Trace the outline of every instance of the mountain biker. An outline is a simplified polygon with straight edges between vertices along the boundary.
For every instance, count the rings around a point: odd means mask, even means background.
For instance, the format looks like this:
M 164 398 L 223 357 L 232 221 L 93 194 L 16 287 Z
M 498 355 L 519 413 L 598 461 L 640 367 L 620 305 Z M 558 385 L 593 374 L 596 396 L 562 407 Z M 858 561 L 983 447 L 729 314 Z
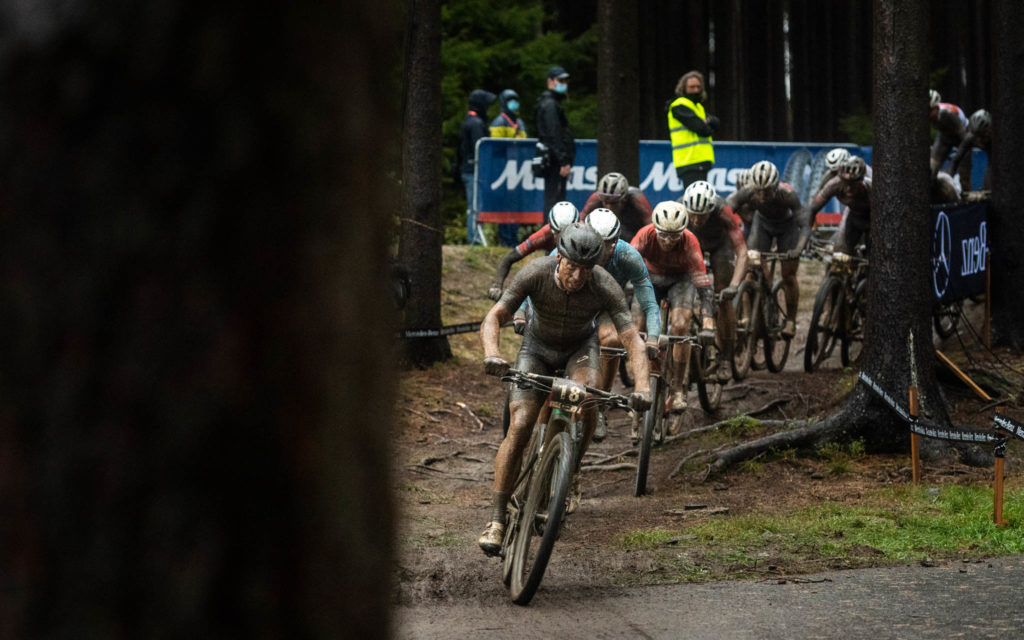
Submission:
M 733 208 L 734 212 L 740 219 L 745 242 L 747 240 L 752 223 L 753 217 L 755 210 L 748 204 L 741 207 Z M 735 187 L 734 192 L 740 190 L 749 185 L 750 175 L 749 169 L 741 169 L 736 171 L 735 180 Z
M 555 204 L 548 213 L 548 223 L 532 234 L 524 241 L 518 245 L 502 258 L 497 267 L 493 284 L 488 290 L 488 296 L 493 300 L 498 300 L 501 296 L 504 283 L 513 264 L 535 251 L 542 251 L 547 252 L 555 249 L 559 231 L 572 223 L 579 220 L 579 212 L 571 202 L 562 201 Z
M 929 97 L 930 108 L 929 120 L 938 133 L 931 147 L 930 164 L 931 176 L 934 178 L 954 147 L 959 148 L 967 131 L 968 120 L 961 108 L 953 104 L 941 102 L 941 96 L 936 90 L 929 90 Z M 961 185 L 970 183 L 971 161 L 971 154 L 964 154 L 959 167 Z
M 867 176 L 867 166 L 864 160 L 857 156 L 851 156 L 840 166 L 836 176 L 814 195 L 810 204 L 810 215 L 812 219 L 832 197 L 836 197 L 846 208 L 834 241 L 835 251 L 850 254 L 863 237 L 866 242 L 870 240 L 868 234 L 871 204 L 871 178 Z
M 718 306 L 717 318 L 723 355 L 728 359 L 732 357 L 735 334 L 735 311 L 732 304 L 724 304 L 733 298 L 746 273 L 747 247 L 742 232 L 742 221 L 716 192 L 711 184 L 705 181 L 697 181 L 688 186 L 679 201 L 684 207 L 689 217 L 689 227 L 696 237 L 702 250 L 710 255 L 710 264 L 714 280 L 714 291 L 719 294 L 723 303 Z M 726 371 L 720 369 L 719 376 Z
M 755 211 L 752 227 L 747 239 L 748 248 L 763 252 L 770 251 L 774 242 L 778 252 L 786 253 L 786 257 L 781 263 L 781 275 L 785 291 L 787 319 L 782 331 L 783 335 L 791 337 L 795 334 L 795 320 L 799 296 L 797 277 L 800 253 L 807 242 L 811 231 L 809 211 L 801 203 L 798 196 L 790 185 L 779 182 L 778 168 L 768 160 L 757 162 L 751 169 L 751 184 L 728 196 L 727 203 L 734 209 L 750 205 Z
M 616 215 L 608 208 L 599 208 L 588 214 L 585 223 L 599 233 L 604 241 L 604 252 L 598 262 L 624 289 L 627 283 L 632 283 L 634 295 L 645 318 L 648 330 L 647 349 L 648 357 L 658 357 L 657 336 L 661 334 L 660 314 L 653 287 L 643 257 L 629 244 L 620 237 L 621 225 Z M 597 321 L 599 341 L 602 347 L 623 348 L 611 319 L 606 313 L 602 313 Z M 610 390 L 617 370 L 618 358 L 602 358 L 598 388 Z M 606 436 L 606 416 L 600 411 L 594 437 L 595 441 L 600 441 Z
M 658 299 L 668 298 L 671 335 L 688 335 L 692 311 L 696 305 L 703 332 L 714 332 L 713 305 L 713 294 L 709 277 L 706 272 L 701 248 L 695 235 L 687 229 L 689 217 L 683 205 L 674 201 L 664 201 L 655 206 L 652 224 L 643 227 L 630 243 L 643 257 Z M 680 343 L 673 346 L 675 380 L 682 380 L 690 351 L 689 344 Z M 686 389 L 675 390 L 671 400 L 671 411 L 681 411 L 686 408 Z
M 950 174 L 956 174 L 961 163 L 971 156 L 972 149 L 976 147 L 988 154 L 990 161 L 986 168 L 983 180 L 983 189 L 990 189 L 991 146 L 992 142 L 992 122 L 991 115 L 986 109 L 979 109 L 969 117 L 967 131 L 951 160 L 950 169 Z M 969 171 L 966 177 L 961 173 L 961 189 L 966 192 L 971 190 L 971 177 Z
M 599 346 L 593 320 L 602 312 L 608 313 L 628 354 L 636 382 L 635 391 L 630 394 L 630 404 L 639 411 L 650 406 L 649 373 L 644 344 L 633 324 L 621 288 L 607 271 L 597 265 L 604 252 L 604 241 L 593 229 L 581 223 L 573 223 L 562 231 L 558 240 L 558 254 L 535 259 L 518 272 L 482 322 L 480 333 L 485 355 L 484 368 L 488 375 L 504 375 L 510 364 L 500 356 L 499 343 L 500 328 L 527 297 L 531 298 L 534 311 L 528 321 L 515 365 L 518 370 L 549 375 L 564 367 L 566 378 L 595 387 L 598 378 Z M 506 507 L 523 451 L 542 406 L 543 393 L 513 386 L 510 395 L 510 425 L 494 461 L 493 508 L 489 524 L 477 541 L 487 555 L 499 554 L 504 532 Z M 584 434 L 577 462 L 582 459 L 594 429 L 596 411 L 592 408 L 583 411 Z
M 581 219 L 585 220 L 589 213 L 598 208 L 610 209 L 617 217 L 621 225 L 621 237 L 627 242 L 631 240 L 637 230 L 651 223 L 652 209 L 650 202 L 639 188 L 629 185 L 627 178 L 620 173 L 612 172 L 601 177 L 597 184 L 597 189 L 587 200 L 581 212 Z

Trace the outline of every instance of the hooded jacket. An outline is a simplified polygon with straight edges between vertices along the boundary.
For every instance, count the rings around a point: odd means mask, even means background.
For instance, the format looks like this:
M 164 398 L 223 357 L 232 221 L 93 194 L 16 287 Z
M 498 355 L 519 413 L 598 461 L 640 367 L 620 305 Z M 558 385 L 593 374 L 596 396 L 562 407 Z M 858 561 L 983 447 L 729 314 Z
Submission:
M 490 136 L 505 138 L 523 138 L 527 137 L 526 127 L 516 111 L 511 110 L 507 105 L 510 100 L 520 101 L 519 95 L 513 90 L 507 89 L 500 93 L 501 113 L 490 123 Z
M 488 107 L 495 101 L 496 97 L 493 93 L 483 90 L 477 89 L 470 94 L 467 114 L 460 127 L 460 141 L 457 162 L 461 174 L 470 174 L 474 172 L 475 164 L 475 146 L 478 139 L 488 135 L 488 128 L 485 118 Z

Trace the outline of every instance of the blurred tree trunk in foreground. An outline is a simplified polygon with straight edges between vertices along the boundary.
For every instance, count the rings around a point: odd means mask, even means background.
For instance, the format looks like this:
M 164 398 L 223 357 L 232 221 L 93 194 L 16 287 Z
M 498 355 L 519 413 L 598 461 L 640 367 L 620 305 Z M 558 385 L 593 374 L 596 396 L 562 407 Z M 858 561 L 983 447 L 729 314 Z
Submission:
M 1 638 L 323 638 L 387 636 L 392 531 L 386 447 L 395 378 L 388 364 L 392 323 L 378 292 L 387 290 L 387 227 L 380 218 L 395 205 L 378 187 L 386 170 L 381 151 L 396 142 L 395 92 L 385 82 L 394 68 L 395 12 L 380 3 L 204 4 L 160 0 L 134 5 L 13 5 L 4 8 L 4 46 L 0 53 L 0 261 L 0 505 Z
M 412 278 L 405 314 L 405 328 L 409 330 L 430 330 L 441 328 L 441 294 L 443 233 L 440 208 L 442 152 L 441 127 L 441 0 L 406 0 L 405 56 L 402 129 L 402 196 L 399 258 Z M 421 367 L 451 358 L 450 344 L 445 336 L 405 340 L 405 357 L 410 364 Z

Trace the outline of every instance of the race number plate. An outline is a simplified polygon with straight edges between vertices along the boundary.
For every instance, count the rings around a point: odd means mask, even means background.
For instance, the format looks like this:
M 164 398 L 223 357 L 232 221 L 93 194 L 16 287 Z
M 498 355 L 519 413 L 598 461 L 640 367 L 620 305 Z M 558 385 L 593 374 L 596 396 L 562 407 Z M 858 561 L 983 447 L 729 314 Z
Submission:
M 563 378 L 558 378 L 552 388 L 551 401 L 552 406 L 569 412 L 576 411 L 586 396 L 586 390 L 584 386 L 571 380 Z

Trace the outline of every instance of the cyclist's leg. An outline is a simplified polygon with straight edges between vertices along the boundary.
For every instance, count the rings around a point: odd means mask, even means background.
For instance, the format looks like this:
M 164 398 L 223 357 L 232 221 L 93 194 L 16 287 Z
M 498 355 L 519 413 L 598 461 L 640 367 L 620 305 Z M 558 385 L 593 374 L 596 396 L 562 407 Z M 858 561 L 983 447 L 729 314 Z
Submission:
M 711 266 L 714 277 L 714 286 L 716 294 L 728 287 L 732 280 L 734 273 L 734 264 L 735 254 L 732 248 L 724 243 L 711 253 Z M 735 338 L 735 307 L 730 303 L 719 302 L 717 312 L 717 320 L 718 342 L 723 354 L 727 358 L 732 358 L 732 349 Z
M 696 302 L 696 290 L 689 276 L 683 276 L 667 292 L 671 330 L 671 335 L 682 336 L 689 334 L 690 322 Z M 672 397 L 672 409 L 678 411 L 684 409 L 686 405 L 686 396 L 687 390 L 685 374 L 690 355 L 690 345 L 685 343 L 675 343 L 673 347 L 673 369 L 671 373 L 677 385 Z
M 799 296 L 799 288 L 797 274 L 799 263 L 799 258 L 781 261 L 781 275 L 785 289 L 787 325 L 783 332 L 792 335 L 795 331 L 795 320 L 797 312 Z M 783 252 L 796 248 L 799 238 L 799 227 L 794 218 L 785 227 L 777 237 L 778 251 Z
M 759 212 L 755 212 L 751 230 L 747 243 L 748 248 L 764 253 L 771 251 L 773 236 L 772 236 L 767 222 Z M 768 262 L 763 262 L 762 267 L 766 280 L 768 276 Z
M 589 386 L 597 386 L 599 375 L 600 347 L 596 332 L 577 351 L 570 356 L 566 364 L 566 376 L 576 382 Z M 590 442 L 593 437 L 597 421 L 597 410 L 595 405 L 581 411 L 581 418 L 583 426 L 583 432 L 575 463 L 574 478 L 567 513 L 574 513 L 581 501 L 581 493 L 579 469 Z
M 598 339 L 601 347 L 621 349 L 622 347 L 617 331 L 609 315 L 603 311 L 598 317 Z M 600 355 L 600 372 L 597 387 L 604 390 L 610 390 L 616 373 L 618 369 L 619 356 Z

